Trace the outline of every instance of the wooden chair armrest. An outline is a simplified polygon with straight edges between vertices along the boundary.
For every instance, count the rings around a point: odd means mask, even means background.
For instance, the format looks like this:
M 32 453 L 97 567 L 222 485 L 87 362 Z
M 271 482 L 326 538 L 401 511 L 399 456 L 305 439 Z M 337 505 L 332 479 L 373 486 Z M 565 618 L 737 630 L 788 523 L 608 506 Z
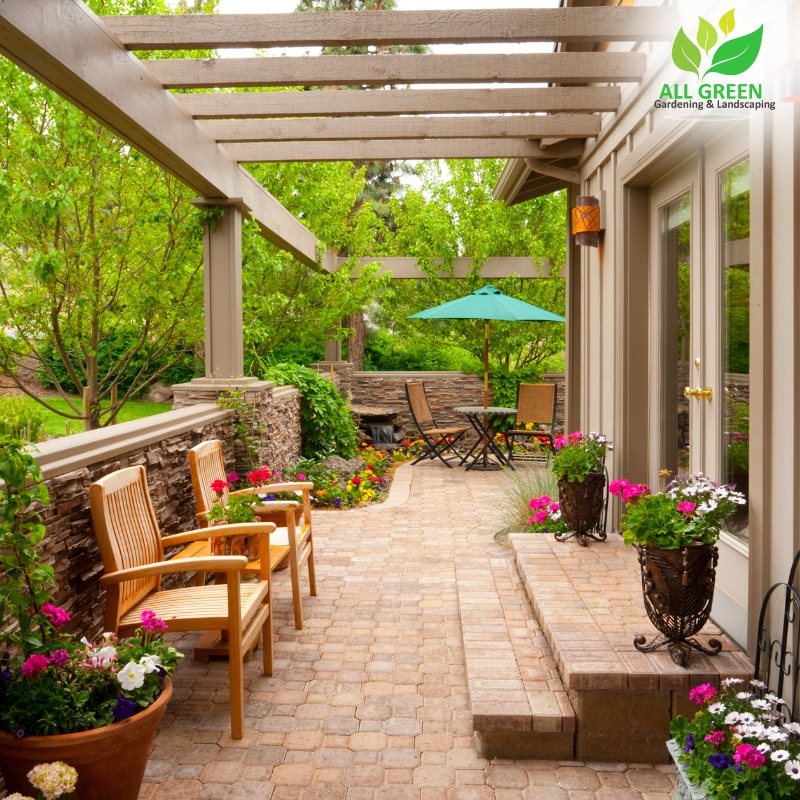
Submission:
M 300 503 L 296 501 L 262 501 L 254 508 L 259 509 L 266 508 L 273 511 L 289 511 L 301 507 Z
M 296 481 L 294 482 L 287 482 L 268 484 L 263 487 L 259 487 L 261 491 L 267 490 L 270 494 L 274 491 L 295 491 L 308 492 L 313 490 L 314 486 L 313 482 L 307 481 Z
M 162 538 L 162 547 L 168 547 L 174 545 L 190 543 L 194 541 L 208 539 L 212 537 L 227 537 L 243 535 L 247 536 L 269 534 L 275 531 L 276 527 L 273 523 L 265 522 L 250 522 L 215 526 L 173 535 Z
M 166 574 L 191 571 L 196 572 L 238 572 L 247 567 L 248 559 L 244 556 L 210 556 L 160 562 L 126 569 L 104 575 L 100 579 L 101 585 L 106 586 L 132 580 Z

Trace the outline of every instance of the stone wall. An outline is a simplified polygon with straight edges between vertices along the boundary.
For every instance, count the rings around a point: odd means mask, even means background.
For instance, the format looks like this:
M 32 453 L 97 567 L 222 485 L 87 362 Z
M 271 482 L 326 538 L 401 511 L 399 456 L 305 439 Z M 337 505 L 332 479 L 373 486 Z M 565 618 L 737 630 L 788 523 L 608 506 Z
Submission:
M 228 470 L 234 469 L 234 412 L 201 401 L 201 391 L 194 392 L 196 405 L 188 402 L 190 392 L 176 387 L 176 401 L 185 403 L 181 409 L 139 420 L 43 443 L 37 457 L 52 499 L 43 516 L 47 534 L 42 546 L 43 559 L 55 569 L 55 601 L 73 616 L 68 630 L 93 638 L 101 632 L 104 608 L 104 592 L 99 583 L 103 568 L 91 520 L 88 492 L 91 483 L 116 470 L 137 465 L 145 466 L 154 509 L 163 536 L 197 528 L 196 507 L 188 469 L 188 450 L 203 440 L 218 438 L 223 442 L 225 465 Z M 299 419 L 300 395 L 295 387 L 276 388 L 271 384 L 253 388 L 261 424 L 260 449 L 263 460 L 275 467 L 282 468 L 298 458 L 302 450 Z M 166 587 L 190 582 L 191 573 L 164 582 Z
M 564 434 L 565 406 L 565 373 L 544 373 L 542 379 L 544 383 L 556 384 L 556 433 Z
M 352 373 L 349 377 L 353 404 L 387 407 L 398 413 L 398 422 L 403 425 L 406 435 L 416 435 L 417 429 L 412 420 L 405 392 L 405 383 L 410 382 L 423 382 L 437 424 L 448 427 L 468 424 L 464 415 L 451 411 L 455 406 L 483 405 L 483 379 L 477 375 L 458 372 L 393 372 L 364 371 Z

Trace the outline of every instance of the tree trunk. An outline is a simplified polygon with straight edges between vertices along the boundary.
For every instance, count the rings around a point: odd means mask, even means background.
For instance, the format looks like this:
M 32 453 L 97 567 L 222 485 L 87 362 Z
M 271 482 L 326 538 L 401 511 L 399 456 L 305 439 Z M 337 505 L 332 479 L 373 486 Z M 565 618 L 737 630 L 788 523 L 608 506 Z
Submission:
M 348 359 L 354 366 L 355 370 L 360 371 L 363 367 L 366 327 L 363 312 L 349 317 L 347 327 L 353 328 L 354 332 L 348 341 Z

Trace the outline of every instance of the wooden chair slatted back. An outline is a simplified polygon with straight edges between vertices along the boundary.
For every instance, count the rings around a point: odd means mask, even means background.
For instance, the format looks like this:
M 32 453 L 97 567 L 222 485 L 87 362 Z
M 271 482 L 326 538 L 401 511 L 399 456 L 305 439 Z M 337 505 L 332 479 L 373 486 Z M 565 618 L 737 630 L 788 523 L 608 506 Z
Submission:
M 148 488 L 144 466 L 136 466 L 114 472 L 94 483 L 90 488 L 90 498 L 93 521 L 105 572 L 110 573 L 125 569 L 155 563 L 163 560 L 163 549 L 159 530 Z M 160 577 L 149 577 L 125 582 L 120 585 L 118 615 L 122 616 L 148 594 L 160 588 Z
M 226 480 L 226 475 L 221 440 L 207 440 L 190 449 L 188 454 L 191 477 L 198 513 L 204 513 L 210 510 L 216 497 L 215 493 L 211 490 L 210 485 L 214 480 Z M 222 502 L 227 505 L 229 494 L 227 488 L 223 494 Z
M 405 384 L 407 396 L 412 414 L 419 427 L 430 426 L 435 426 L 435 421 L 425 391 L 424 383 L 420 382 L 409 382 Z
M 517 423 L 536 423 L 551 424 L 554 420 L 556 389 L 555 384 L 526 384 L 520 383 L 518 387 L 517 412 L 516 419 Z

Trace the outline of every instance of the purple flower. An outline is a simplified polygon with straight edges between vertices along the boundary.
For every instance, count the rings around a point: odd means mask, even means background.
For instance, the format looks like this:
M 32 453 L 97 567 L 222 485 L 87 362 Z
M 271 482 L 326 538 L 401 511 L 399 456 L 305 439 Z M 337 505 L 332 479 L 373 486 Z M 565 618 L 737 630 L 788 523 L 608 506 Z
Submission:
M 25 735 L 24 729 L 20 729 L 16 731 L 15 736 L 18 739 L 22 739 Z
M 337 497 L 338 498 L 335 498 L 333 502 L 334 506 L 339 507 L 341 504 L 341 499 Z
M 685 752 L 691 752 L 695 747 L 695 740 L 693 734 L 690 733 L 686 736 L 684 748 Z
M 112 709 L 112 714 L 116 722 L 130 718 L 135 712 L 137 710 L 138 704 L 119 695 L 118 694 L 116 704 Z
M 50 658 L 52 663 L 58 666 L 65 666 L 69 659 L 69 655 L 66 650 L 62 649 L 58 649 L 51 654 Z
M 12 676 L 11 670 L 8 668 L 4 668 L 0 673 L 0 691 L 5 691 L 11 682 Z
M 729 755 L 722 753 L 718 753 L 708 757 L 708 762 L 714 767 L 718 769 L 723 769 L 731 767 L 734 763 L 732 759 Z

